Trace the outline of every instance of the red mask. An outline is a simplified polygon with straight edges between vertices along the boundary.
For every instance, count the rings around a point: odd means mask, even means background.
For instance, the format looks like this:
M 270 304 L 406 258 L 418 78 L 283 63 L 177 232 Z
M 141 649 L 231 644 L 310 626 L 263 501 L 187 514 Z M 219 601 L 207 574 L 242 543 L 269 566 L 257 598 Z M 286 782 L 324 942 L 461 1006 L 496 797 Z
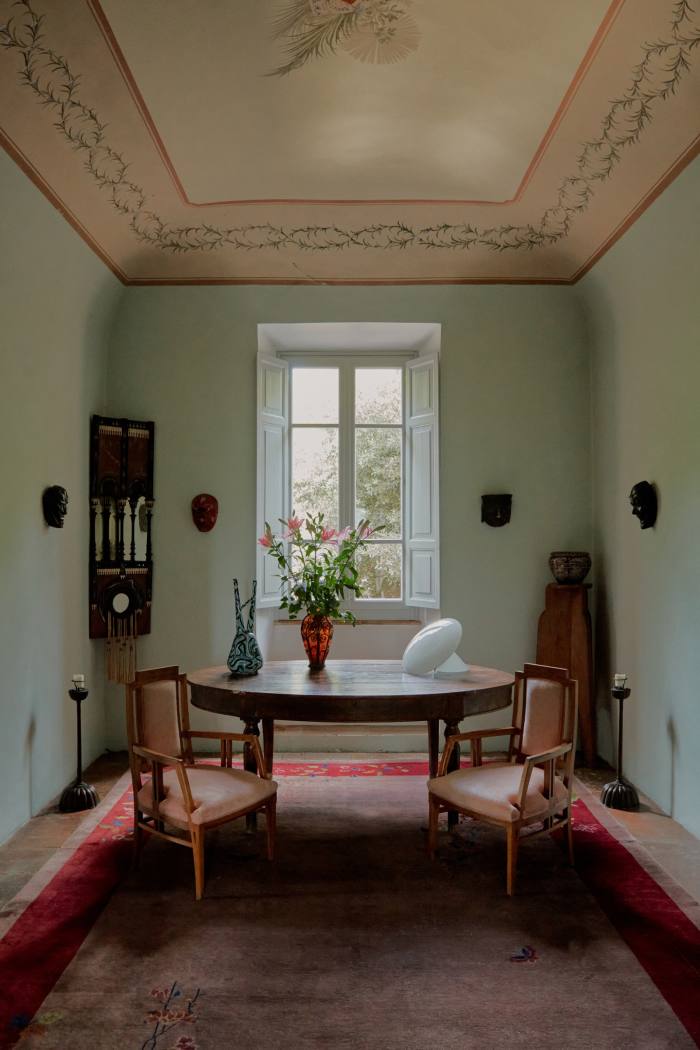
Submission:
M 197 529 L 201 532 L 208 532 L 212 530 L 216 523 L 218 515 L 218 501 L 213 495 L 203 493 L 194 497 L 191 505 L 193 521 Z

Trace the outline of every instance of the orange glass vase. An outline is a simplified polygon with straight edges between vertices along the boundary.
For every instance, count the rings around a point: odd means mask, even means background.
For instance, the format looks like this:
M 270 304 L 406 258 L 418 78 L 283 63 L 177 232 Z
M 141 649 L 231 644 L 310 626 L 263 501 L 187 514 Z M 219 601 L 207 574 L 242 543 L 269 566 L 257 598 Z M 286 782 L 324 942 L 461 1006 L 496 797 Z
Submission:
M 322 669 L 326 662 L 333 634 L 333 623 L 328 616 L 308 614 L 303 620 L 301 626 L 301 636 L 309 662 L 309 668 L 313 671 Z

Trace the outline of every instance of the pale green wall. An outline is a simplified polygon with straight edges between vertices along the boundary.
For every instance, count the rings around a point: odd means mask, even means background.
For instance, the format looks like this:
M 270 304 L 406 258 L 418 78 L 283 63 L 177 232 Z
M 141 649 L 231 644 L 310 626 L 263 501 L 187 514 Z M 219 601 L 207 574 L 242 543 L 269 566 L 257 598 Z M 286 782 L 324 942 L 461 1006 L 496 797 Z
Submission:
M 2 243 L 12 247 L 0 259 L 3 332 L 0 430 L 6 512 L 0 525 L 0 573 L 5 610 L 0 638 L 2 726 L 0 784 L 6 804 L 0 821 L 0 841 L 63 786 L 73 772 L 74 706 L 64 693 L 72 670 L 85 670 L 94 686 L 85 718 L 87 757 L 123 741 L 123 703 L 120 689 L 101 690 L 103 647 L 87 641 L 87 420 L 94 410 L 157 420 L 154 631 L 140 643 L 140 665 L 177 661 L 185 668 L 224 660 L 231 636 L 231 576 L 253 576 L 256 325 L 260 322 L 344 320 L 439 321 L 442 325 L 442 610 L 464 622 L 463 656 L 484 663 L 513 668 L 532 656 L 550 548 L 591 545 L 591 465 L 593 473 L 594 537 L 601 750 L 610 757 L 614 740 L 606 691 L 610 671 L 627 670 L 634 690 L 627 717 L 626 768 L 632 780 L 696 834 L 700 710 L 695 691 L 700 582 L 695 540 L 700 507 L 697 334 L 700 320 L 698 257 L 700 161 L 684 172 L 576 289 L 543 287 L 331 288 L 227 287 L 123 289 L 9 159 L 1 157 Z M 642 476 L 658 483 L 661 507 L 657 529 L 642 533 L 630 515 L 625 495 Z M 55 481 L 67 485 L 72 503 L 64 532 L 46 529 L 41 518 L 40 491 Z M 513 491 L 513 522 L 503 530 L 490 530 L 478 521 L 482 491 Z M 202 489 L 218 494 L 222 516 L 215 532 L 202 536 L 190 525 L 189 502 Z M 589 396 L 589 360 L 593 359 L 593 402 Z
M 156 420 L 154 632 L 140 642 L 140 665 L 177 662 L 185 669 L 225 661 L 232 636 L 231 579 L 235 574 L 248 583 L 254 570 L 255 506 L 255 359 L 258 322 L 345 321 L 411 321 L 443 323 L 441 371 L 441 469 L 442 611 L 464 622 L 463 655 L 472 661 L 511 669 L 534 657 L 536 624 L 549 574 L 546 558 L 552 549 L 590 546 L 589 371 L 581 315 L 571 288 L 479 286 L 426 288 L 191 287 L 128 289 L 119 313 L 112 346 L 108 386 L 111 412 Z M 494 530 L 480 523 L 480 495 L 496 491 L 513 492 L 513 519 L 508 527 Z M 220 502 L 219 524 L 210 535 L 195 532 L 189 510 L 191 497 L 202 490 L 216 494 Z M 122 701 L 115 691 L 109 706 L 110 744 L 123 741 Z
M 85 671 L 93 690 L 84 711 L 85 756 L 91 760 L 105 745 L 101 655 L 87 639 L 87 568 L 88 430 L 90 413 L 103 408 L 107 336 L 121 286 L 5 153 L 0 154 L 0 244 L 0 310 L 2 317 L 0 400 L 0 487 L 3 510 L 0 520 L 0 591 L 2 595 L 2 628 L 0 632 L 0 797 L 0 842 L 63 788 L 75 774 L 75 705 L 66 694 L 72 671 Z M 43 523 L 41 494 L 48 484 L 62 484 L 69 490 L 70 506 L 63 531 L 48 528 Z
M 695 834 L 700 834 L 700 698 L 698 692 L 698 653 L 700 649 L 700 411 L 697 398 L 700 387 L 700 161 L 693 162 L 584 279 L 579 289 L 590 315 L 590 336 L 593 358 L 593 442 L 596 588 L 601 709 L 599 739 L 604 754 L 613 757 L 608 688 L 611 671 L 628 672 L 632 694 L 625 712 L 625 770 L 631 780 Z M 627 496 L 633 484 L 643 479 L 656 483 L 659 491 L 659 514 L 656 528 L 642 531 L 630 512 Z

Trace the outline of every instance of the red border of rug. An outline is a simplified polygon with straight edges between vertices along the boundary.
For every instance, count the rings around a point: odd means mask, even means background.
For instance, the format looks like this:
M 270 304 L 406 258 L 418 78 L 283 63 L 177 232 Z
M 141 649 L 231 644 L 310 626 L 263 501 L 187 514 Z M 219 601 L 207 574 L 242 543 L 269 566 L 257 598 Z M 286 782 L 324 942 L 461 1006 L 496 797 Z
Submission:
M 0 1046 L 9 1047 L 15 1043 L 80 947 L 109 900 L 112 893 L 127 872 L 131 861 L 131 844 L 129 837 L 102 839 L 99 825 L 76 850 L 48 884 L 26 908 L 0 942 Z M 121 799 L 110 811 L 106 819 L 123 810 Z
M 598 820 L 582 799 L 574 802 L 575 866 L 578 875 L 591 891 L 600 906 L 696 1043 L 700 1047 L 700 931 L 682 910 L 624 846 Z M 588 829 L 576 832 L 577 820 Z
M 0 942 L 0 1047 L 13 1046 L 80 947 L 130 865 L 130 788 L 120 799 L 80 845 L 54 877 L 22 913 Z M 581 799 L 574 803 L 576 871 L 696 1043 L 700 1045 L 700 930 L 623 845 L 605 828 Z M 277 763 L 276 776 L 426 776 L 428 763 L 418 761 L 351 763 Z

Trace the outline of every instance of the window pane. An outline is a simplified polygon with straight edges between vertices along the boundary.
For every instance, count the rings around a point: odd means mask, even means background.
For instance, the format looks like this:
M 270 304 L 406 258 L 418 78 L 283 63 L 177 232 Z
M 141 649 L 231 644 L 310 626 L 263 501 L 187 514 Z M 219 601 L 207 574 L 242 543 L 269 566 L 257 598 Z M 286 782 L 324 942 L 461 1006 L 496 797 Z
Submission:
M 402 368 L 357 368 L 355 372 L 355 423 L 402 424 Z
M 338 529 L 338 432 L 336 428 L 320 427 L 292 429 L 292 506 L 297 515 L 303 517 L 323 511 L 327 524 Z
M 339 370 L 335 368 L 292 368 L 292 423 L 338 423 L 339 413 Z
M 397 544 L 384 544 L 376 543 L 370 545 L 358 554 L 356 564 L 359 574 L 359 582 L 362 589 L 362 598 L 401 599 L 401 546 Z
M 356 520 L 368 518 L 372 526 L 385 525 L 380 538 L 401 537 L 401 433 L 400 429 L 368 428 L 357 428 L 355 432 L 355 512 Z

